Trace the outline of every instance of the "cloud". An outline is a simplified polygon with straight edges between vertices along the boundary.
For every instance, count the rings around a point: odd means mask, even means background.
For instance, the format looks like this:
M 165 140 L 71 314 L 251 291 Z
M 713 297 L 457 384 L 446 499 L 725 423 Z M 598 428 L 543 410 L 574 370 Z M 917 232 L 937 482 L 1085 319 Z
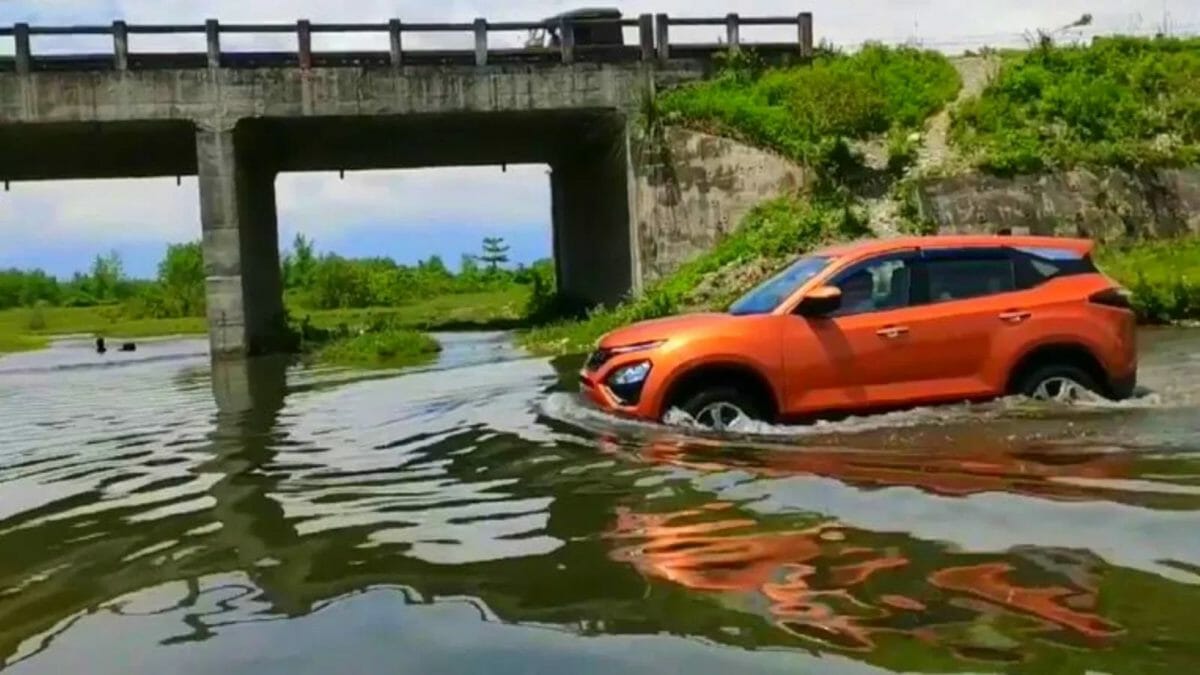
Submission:
M 1174 26 L 1200 32 L 1200 5 L 1193 0 L 1090 0 L 1018 0 L 965 3 L 960 0 L 811 0 L 799 5 L 793 0 L 610 0 L 627 14 L 662 12 L 690 16 L 722 16 L 731 11 L 749 15 L 794 15 L 801 7 L 814 13 L 817 38 L 852 45 L 867 39 L 916 40 L 942 48 L 1019 43 L 1022 30 L 1063 25 L 1087 11 L 1095 15 L 1097 30 L 1151 31 L 1168 19 Z M 279 183 L 280 221 L 285 232 L 336 233 L 341 228 L 427 228 L 451 224 L 501 229 L 549 227 L 549 197 L 543 167 L 510 167 L 508 175 L 496 168 L 353 174 L 339 182 L 335 174 L 284 176 Z M 10 193 L 0 193 L 0 252 L 10 261 L 14 250 L 42 251 L 64 242 L 133 245 L 195 238 L 198 233 L 198 201 L 194 179 L 185 179 L 181 188 L 168 179 L 151 181 L 81 181 L 16 184 Z M 132 23 L 199 23 L 211 16 L 226 22 L 290 22 L 302 17 L 316 21 L 381 22 L 392 16 L 409 21 L 468 21 L 480 15 L 498 21 L 542 18 L 585 3 L 569 0 L 511 0 L 502 4 L 473 0 L 434 3 L 423 0 L 85 0 L 0 0 L 0 25 L 23 21 L 40 24 L 103 24 L 120 17 Z M 203 46 L 197 36 L 132 37 L 131 49 L 197 51 Z M 39 51 L 108 50 L 112 45 L 106 38 L 66 39 L 38 39 L 33 47 Z M 316 37 L 316 49 L 386 48 L 385 36 Z M 249 36 L 225 42 L 228 49 L 293 48 L 293 36 Z M 468 35 L 451 38 L 405 36 L 409 48 L 469 44 Z M 745 40 L 793 39 L 792 28 L 743 30 Z M 679 40 L 714 40 L 721 30 L 707 27 L 673 34 Z M 12 53 L 11 39 L 0 39 L 0 53 Z M 522 37 L 513 34 L 505 39 L 510 45 Z

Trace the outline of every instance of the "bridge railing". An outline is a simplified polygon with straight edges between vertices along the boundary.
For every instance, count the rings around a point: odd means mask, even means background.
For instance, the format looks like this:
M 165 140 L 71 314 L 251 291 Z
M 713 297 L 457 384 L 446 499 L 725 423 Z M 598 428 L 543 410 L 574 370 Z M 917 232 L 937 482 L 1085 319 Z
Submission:
M 0 57 L 0 69 L 25 74 L 37 71 L 74 70 L 116 70 L 178 68 L 314 67 L 359 65 L 384 66 L 518 63 L 664 61 L 676 58 L 708 58 L 717 53 L 748 48 L 809 58 L 813 52 L 812 13 L 788 17 L 741 17 L 737 13 L 717 18 L 681 18 L 660 14 L 614 19 L 563 19 L 558 21 L 492 22 L 480 18 L 468 23 L 408 23 L 394 18 L 385 23 L 313 23 L 305 19 L 292 23 L 252 24 L 223 24 L 211 19 L 202 24 L 136 25 L 117 20 L 110 25 L 36 26 L 22 23 L 0 28 L 0 36 L 13 38 L 13 57 Z M 70 37 L 75 36 L 112 36 L 112 53 L 96 54 L 34 54 L 31 46 L 33 37 Z M 178 35 L 182 34 L 205 35 L 206 52 L 130 52 L 130 35 Z M 365 34 L 388 35 L 389 51 L 314 51 L 314 34 Z M 223 51 L 221 36 L 233 34 L 291 34 L 296 36 L 296 51 Z M 473 50 L 406 49 L 405 37 L 412 34 L 454 34 L 474 36 Z M 746 43 L 739 38 L 742 26 L 794 26 L 797 41 L 781 43 Z M 671 43 L 671 27 L 724 26 L 725 41 L 714 43 Z M 555 33 L 554 44 L 527 45 L 517 48 L 502 48 L 491 43 L 489 37 L 496 32 Z M 615 28 L 623 35 L 625 29 L 636 29 L 636 43 L 603 44 L 576 40 L 582 29 L 594 27 Z

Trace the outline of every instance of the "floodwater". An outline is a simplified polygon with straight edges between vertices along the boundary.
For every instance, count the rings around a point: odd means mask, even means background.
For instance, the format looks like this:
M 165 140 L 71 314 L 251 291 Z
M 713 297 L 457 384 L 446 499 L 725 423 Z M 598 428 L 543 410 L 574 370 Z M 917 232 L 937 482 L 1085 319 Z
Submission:
M 682 673 L 1195 673 L 1200 665 L 1200 332 L 1164 330 L 1143 334 L 1142 382 L 1150 391 L 1134 402 L 1057 407 L 1014 401 L 923 410 L 723 438 L 607 419 L 562 390 L 572 366 L 522 356 L 502 334 L 447 336 L 439 363 L 401 374 L 294 368 L 274 359 L 211 369 L 201 341 L 145 342 L 136 354 L 95 355 L 83 341 L 0 360 L 0 667 L 12 673 Z

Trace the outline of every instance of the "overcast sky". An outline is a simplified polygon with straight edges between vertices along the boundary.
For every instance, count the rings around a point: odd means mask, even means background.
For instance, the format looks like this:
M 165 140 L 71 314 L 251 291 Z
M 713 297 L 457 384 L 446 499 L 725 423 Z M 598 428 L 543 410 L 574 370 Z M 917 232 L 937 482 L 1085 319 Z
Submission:
M 828 0 L 607 0 L 580 2 L 553 0 L 458 1 L 381 0 L 0 0 L 0 25 L 108 23 L 119 17 L 131 23 L 192 23 L 211 17 L 227 22 L 289 22 L 302 17 L 316 21 L 381 22 L 385 19 L 463 21 L 479 16 L 497 20 L 536 20 L 579 5 L 618 6 L 628 14 L 663 12 L 681 16 L 790 15 L 806 10 L 814 12 L 816 37 L 849 46 L 873 38 L 891 42 L 914 41 L 952 52 L 983 45 L 1018 44 L 1023 30 L 1060 27 L 1086 12 L 1094 15 L 1096 32 L 1153 32 L 1165 24 L 1177 32 L 1200 33 L 1200 0 Z M 527 261 L 550 254 L 549 189 L 545 166 L 509 167 L 505 173 L 498 167 L 420 171 L 348 173 L 343 181 L 335 174 L 286 174 L 277 183 L 282 236 L 286 242 L 298 231 L 316 237 L 319 248 L 352 255 L 387 254 L 407 262 L 437 252 L 453 263 L 485 235 L 503 235 L 511 242 L 515 259 Z M 195 178 L 184 178 L 180 187 L 172 178 L 134 181 L 65 181 L 13 184 L 8 193 L 0 193 L 0 266 L 39 266 L 62 276 L 85 267 L 96 252 L 114 249 L 122 254 L 131 273 L 150 275 L 166 243 L 199 237 L 198 206 Z M 34 53 L 109 50 L 110 40 L 77 39 L 35 39 Z M 201 51 L 201 39 L 133 37 L 130 49 Z M 339 38 L 317 37 L 314 48 L 370 47 L 386 50 L 386 36 Z M 239 42 L 225 41 L 227 49 L 291 45 L 248 36 Z M 778 36 L 743 29 L 744 41 Z M 0 54 L 12 53 L 12 39 L 0 38 Z M 712 40 L 710 28 L 683 37 Z

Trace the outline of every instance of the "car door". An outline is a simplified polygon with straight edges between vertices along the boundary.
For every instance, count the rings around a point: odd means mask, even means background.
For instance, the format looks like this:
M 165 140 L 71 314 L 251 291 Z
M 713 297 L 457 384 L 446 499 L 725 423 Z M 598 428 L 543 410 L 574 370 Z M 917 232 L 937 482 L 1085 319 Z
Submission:
M 828 283 L 842 290 L 842 307 L 827 317 L 788 316 L 783 333 L 786 407 L 789 414 L 800 415 L 832 410 L 861 409 L 891 405 L 903 401 L 903 383 L 914 376 L 911 348 L 913 341 L 910 324 L 920 311 L 912 303 L 914 272 L 919 260 L 919 252 L 913 250 L 878 256 L 855 264 L 835 275 Z
M 1003 247 L 989 248 L 929 248 L 922 251 L 914 288 L 914 304 L 920 307 L 920 316 L 913 318 L 912 355 L 924 371 L 911 387 L 913 395 L 922 400 L 960 400 L 997 394 L 994 383 L 984 377 L 1001 332 L 1020 325 L 1030 315 L 1022 306 L 1021 291 L 1017 289 L 1016 270 L 1011 252 Z

